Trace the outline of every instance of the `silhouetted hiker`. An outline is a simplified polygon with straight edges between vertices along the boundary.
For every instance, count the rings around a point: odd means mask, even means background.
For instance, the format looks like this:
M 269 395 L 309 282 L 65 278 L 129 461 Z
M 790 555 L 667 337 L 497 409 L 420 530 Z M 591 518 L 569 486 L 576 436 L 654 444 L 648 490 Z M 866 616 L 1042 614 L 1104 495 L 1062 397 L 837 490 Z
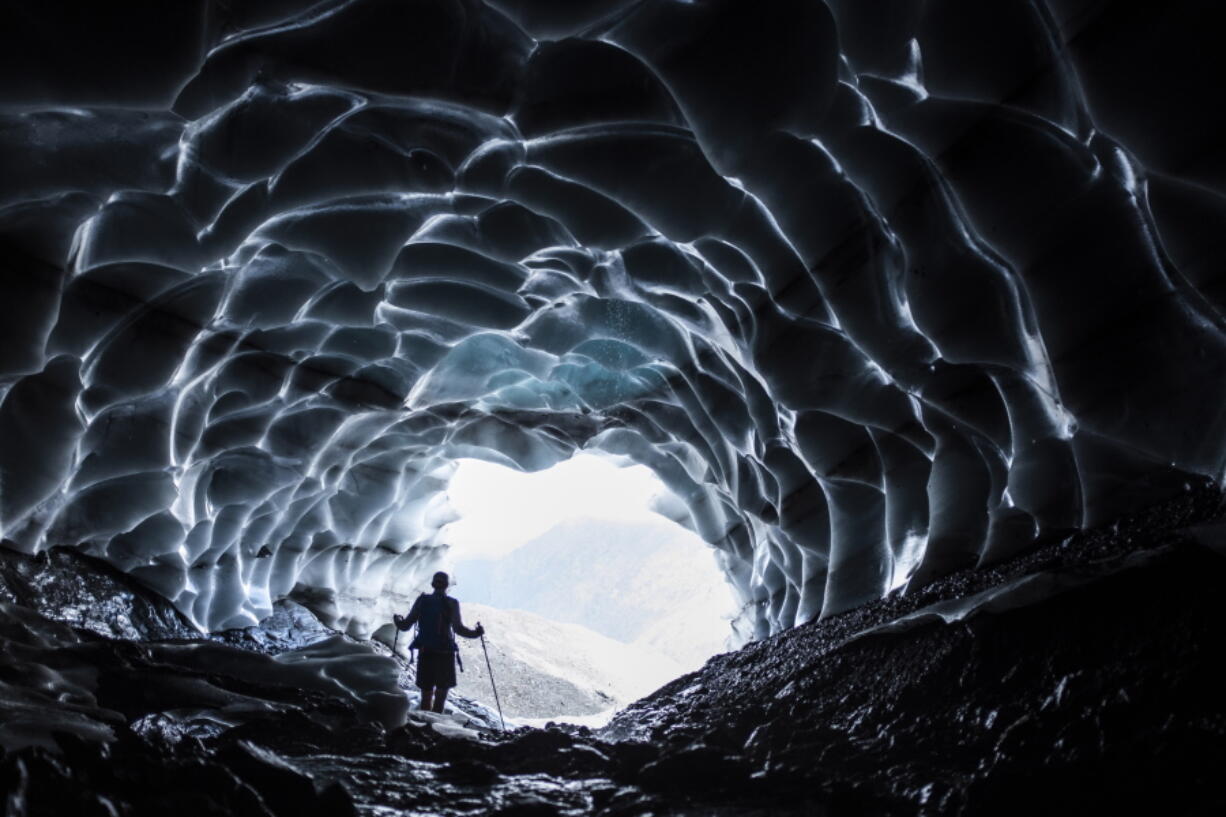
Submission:
M 402 632 L 417 624 L 417 634 L 410 645 L 410 650 L 418 650 L 416 683 L 421 691 L 420 709 L 442 713 L 448 690 L 456 685 L 456 664 L 458 649 L 453 632 L 470 639 L 482 637 L 484 630 L 479 622 L 475 629 L 468 628 L 463 624 L 458 600 L 447 595 L 449 575 L 441 571 L 434 574 L 431 584 L 434 589 L 433 593 L 418 596 L 407 617 L 394 616 L 394 623 Z

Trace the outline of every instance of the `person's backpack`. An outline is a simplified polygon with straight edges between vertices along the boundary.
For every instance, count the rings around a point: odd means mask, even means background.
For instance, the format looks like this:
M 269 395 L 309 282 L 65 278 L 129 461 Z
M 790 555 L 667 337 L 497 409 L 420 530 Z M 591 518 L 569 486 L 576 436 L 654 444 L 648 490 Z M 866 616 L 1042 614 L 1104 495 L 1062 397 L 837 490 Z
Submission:
M 439 594 L 423 594 L 418 602 L 419 610 L 416 635 L 410 645 L 410 650 L 424 650 L 455 653 L 458 660 L 458 646 L 455 640 L 451 622 L 452 611 L 449 597 Z

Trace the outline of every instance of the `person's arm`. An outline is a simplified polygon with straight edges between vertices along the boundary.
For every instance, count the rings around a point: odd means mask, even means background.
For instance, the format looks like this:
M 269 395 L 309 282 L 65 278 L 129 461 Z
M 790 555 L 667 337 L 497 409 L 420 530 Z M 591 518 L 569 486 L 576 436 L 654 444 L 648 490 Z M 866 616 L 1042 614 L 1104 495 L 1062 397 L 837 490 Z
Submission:
M 407 631 L 416 623 L 420 616 L 420 609 L 422 596 L 420 596 L 415 600 L 407 617 L 398 620 L 398 626 L 401 631 Z
M 477 638 L 484 634 L 484 629 L 479 625 L 476 629 L 471 629 L 465 626 L 462 621 L 460 606 L 457 599 L 452 598 L 452 615 L 451 619 L 454 632 L 464 637 L 472 639 Z

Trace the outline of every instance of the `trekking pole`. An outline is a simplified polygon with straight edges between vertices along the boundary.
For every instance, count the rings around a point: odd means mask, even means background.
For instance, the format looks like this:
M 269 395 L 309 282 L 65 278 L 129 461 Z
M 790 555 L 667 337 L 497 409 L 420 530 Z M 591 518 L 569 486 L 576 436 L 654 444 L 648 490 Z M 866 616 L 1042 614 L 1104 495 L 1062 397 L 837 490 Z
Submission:
M 392 654 L 393 662 L 397 654 L 397 649 L 399 634 L 399 627 L 397 627 L 392 646 Z M 397 673 L 397 686 L 399 686 L 403 672 L 403 670 L 398 663 L 396 663 Z
M 480 638 L 485 658 L 493 692 L 498 710 L 502 731 L 505 732 L 505 724 L 493 675 L 487 648 L 483 632 Z M 480 627 L 480 621 L 477 626 Z
M 393 614 L 393 624 L 396 630 L 392 647 L 392 655 L 393 661 L 398 655 L 398 641 L 401 630 L 402 632 L 401 624 L 403 620 L 398 614 Z M 397 683 L 399 684 L 404 671 L 401 666 L 397 663 Z M 411 643 L 410 648 L 413 648 Z

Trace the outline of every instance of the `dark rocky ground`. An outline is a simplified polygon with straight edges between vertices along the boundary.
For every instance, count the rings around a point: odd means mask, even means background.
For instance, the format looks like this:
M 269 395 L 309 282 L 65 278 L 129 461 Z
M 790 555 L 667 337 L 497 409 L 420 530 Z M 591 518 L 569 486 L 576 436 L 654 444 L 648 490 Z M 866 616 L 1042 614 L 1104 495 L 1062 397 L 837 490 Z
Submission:
M 1056 814 L 1135 813 L 1205 815 L 1226 813 L 1226 796 L 1216 782 L 1226 757 L 1226 710 L 1221 691 L 1226 569 L 1221 492 L 1205 486 L 1104 529 L 1072 536 L 1012 562 L 962 574 L 722 655 L 629 708 L 600 733 L 572 727 L 497 734 L 463 718 L 403 720 L 403 699 L 388 692 L 398 681 L 389 659 L 320 627 L 298 608 L 285 607 L 262 627 L 201 639 L 166 605 L 103 566 L 65 550 L 33 558 L 0 550 L 0 782 L 6 817 L 30 815 L 477 815 Z

